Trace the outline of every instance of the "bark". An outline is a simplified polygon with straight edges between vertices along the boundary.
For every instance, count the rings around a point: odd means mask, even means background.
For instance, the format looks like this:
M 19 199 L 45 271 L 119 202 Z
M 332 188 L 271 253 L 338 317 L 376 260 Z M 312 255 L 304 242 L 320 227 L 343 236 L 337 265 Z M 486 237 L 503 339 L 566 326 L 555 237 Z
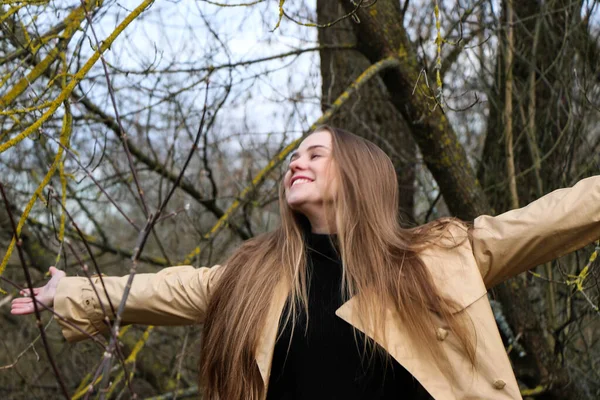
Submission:
M 410 135 L 409 128 L 401 115 L 390 101 L 390 97 L 380 77 L 374 77 L 359 90 L 330 120 L 332 125 L 348 130 L 375 143 L 387 152 L 393 162 L 398 178 L 400 193 L 399 202 L 400 212 L 403 221 L 409 224 L 414 222 L 414 194 L 416 146 Z M 356 50 L 338 51 L 330 49 L 335 45 L 356 44 L 357 39 L 350 19 L 346 19 L 330 27 L 319 29 L 319 42 L 323 48 L 320 52 L 322 84 L 322 106 L 324 113 L 336 98 L 372 63 Z M 317 22 L 322 25 L 334 20 L 344 13 L 340 3 L 329 0 L 317 0 Z
M 507 45 L 505 46 L 506 52 L 506 73 L 505 96 L 506 100 L 504 106 L 504 129 L 505 143 L 507 155 L 506 160 L 506 164 L 509 183 L 511 208 L 518 208 L 519 204 L 515 174 L 515 169 L 513 149 L 514 140 L 513 139 L 513 103 L 512 99 L 513 87 L 513 72 L 514 50 L 514 16 L 512 0 L 507 0 L 507 17 L 508 21 L 506 32 L 506 37 Z

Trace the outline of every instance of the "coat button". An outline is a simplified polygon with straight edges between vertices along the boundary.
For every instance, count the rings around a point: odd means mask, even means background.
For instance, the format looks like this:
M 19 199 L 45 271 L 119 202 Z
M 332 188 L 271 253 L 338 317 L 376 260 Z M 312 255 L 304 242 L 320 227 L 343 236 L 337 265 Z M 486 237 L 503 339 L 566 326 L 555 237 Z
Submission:
M 442 341 L 448 336 L 448 332 L 446 329 L 442 328 L 438 328 L 436 331 L 436 334 L 437 340 Z
M 493 381 L 493 384 L 494 388 L 499 390 L 504 388 L 506 386 L 506 382 L 500 379 L 497 379 Z

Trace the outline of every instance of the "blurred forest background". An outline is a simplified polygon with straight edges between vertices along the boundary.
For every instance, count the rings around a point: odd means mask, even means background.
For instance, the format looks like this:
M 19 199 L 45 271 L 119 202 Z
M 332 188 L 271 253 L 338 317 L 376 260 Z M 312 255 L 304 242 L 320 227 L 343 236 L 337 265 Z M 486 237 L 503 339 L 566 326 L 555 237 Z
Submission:
M 111 339 L 67 344 L 48 311 L 37 325 L 35 317 L 11 317 L 10 302 L 26 284 L 26 270 L 35 286 L 45 283 L 48 266 L 55 265 L 73 275 L 151 272 L 175 264 L 211 265 L 220 262 L 243 240 L 273 228 L 278 223 L 277 185 L 285 169 L 286 157 L 302 135 L 323 122 L 342 127 L 376 142 L 388 153 L 397 168 L 404 222 L 407 227 L 451 214 L 468 221 L 481 214 L 495 214 L 524 205 L 542 195 L 600 171 L 600 3 L 592 0 L 316 0 L 308 1 L 188 0 L 160 1 L 108 0 L 1 0 L 0 5 L 0 182 L 6 195 L 0 205 L 0 276 L 0 399 L 109 398 L 197 398 L 197 364 L 201 327 L 158 328 L 133 326 L 120 329 L 115 361 L 108 365 L 102 356 Z M 497 287 L 489 294 L 525 399 L 600 399 L 600 270 L 593 245 Z

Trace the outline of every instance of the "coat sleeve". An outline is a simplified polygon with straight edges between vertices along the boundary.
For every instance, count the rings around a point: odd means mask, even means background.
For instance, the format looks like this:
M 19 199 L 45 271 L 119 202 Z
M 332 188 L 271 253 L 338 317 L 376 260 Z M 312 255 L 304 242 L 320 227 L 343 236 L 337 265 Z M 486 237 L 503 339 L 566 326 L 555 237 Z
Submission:
M 513 276 L 578 249 L 600 238 L 600 176 L 594 176 L 580 181 L 571 188 L 559 189 L 548 194 L 522 208 L 510 211 L 495 217 L 484 215 L 475 219 L 471 233 L 473 252 L 487 288 L 492 287 Z
M 185 325 L 203 322 L 216 276 L 221 266 L 195 269 L 191 266 L 168 267 L 155 274 L 135 274 L 122 317 L 122 324 L 167 325 Z M 114 317 L 99 279 L 96 275 L 90 279 L 86 277 L 66 277 L 60 280 L 54 302 L 54 311 L 68 322 L 56 318 L 66 339 L 73 342 L 87 338 L 87 334 L 94 335 L 107 332 L 109 327 L 104 323 L 104 315 L 100 301 L 112 321 Z M 103 277 L 102 278 L 109 297 L 116 311 L 124 292 L 128 277 Z M 80 328 L 82 332 L 72 326 Z

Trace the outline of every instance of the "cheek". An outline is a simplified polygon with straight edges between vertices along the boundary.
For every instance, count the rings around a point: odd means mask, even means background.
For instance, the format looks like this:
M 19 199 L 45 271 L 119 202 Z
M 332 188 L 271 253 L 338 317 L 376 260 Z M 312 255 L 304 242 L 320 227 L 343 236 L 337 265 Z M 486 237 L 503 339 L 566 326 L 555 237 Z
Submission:
M 288 170 L 285 174 L 283 179 L 284 187 L 287 193 L 287 188 L 289 187 L 289 183 L 291 178 L 291 172 Z

